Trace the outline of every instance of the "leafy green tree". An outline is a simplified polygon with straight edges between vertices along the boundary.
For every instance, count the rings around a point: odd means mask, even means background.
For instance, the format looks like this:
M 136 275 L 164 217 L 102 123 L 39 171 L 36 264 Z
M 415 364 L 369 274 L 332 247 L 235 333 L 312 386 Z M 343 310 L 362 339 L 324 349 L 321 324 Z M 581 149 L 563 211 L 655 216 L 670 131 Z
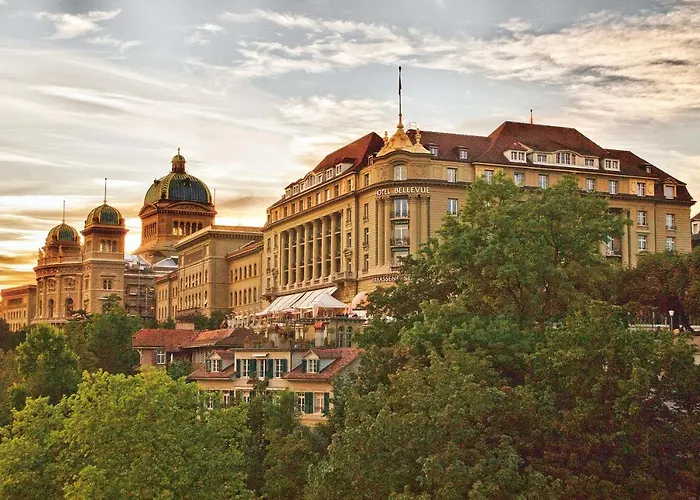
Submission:
M 15 414 L 11 425 L 0 430 L 0 498 L 9 499 L 35 499 L 62 498 L 62 485 L 59 479 L 61 463 L 59 458 L 63 445 L 56 437 L 63 424 L 63 403 L 52 407 L 46 397 L 38 399 L 29 399 L 25 407 Z
M 133 374 L 138 363 L 138 354 L 132 349 L 131 342 L 132 335 L 141 328 L 141 322 L 139 318 L 127 315 L 118 303 L 105 309 L 103 314 L 92 315 L 84 324 L 85 337 L 87 344 L 87 349 L 95 363 L 95 368 L 104 370 L 110 373 L 116 373 Z
M 26 339 L 28 328 L 23 328 L 17 331 L 11 331 L 9 325 L 5 319 L 0 318 L 0 350 L 5 351 L 14 349 L 22 342 Z
M 52 403 L 56 403 L 64 396 L 75 392 L 80 377 L 78 358 L 70 348 L 64 334 L 53 326 L 43 324 L 32 327 L 25 341 L 17 349 L 16 363 L 18 373 L 29 396 L 34 397 L 47 396 Z
M 166 320 L 162 322 L 159 323 L 157 327 L 161 329 L 175 329 L 176 325 L 175 320 L 171 317 Z
M 187 377 L 191 373 L 193 372 L 193 367 L 191 362 L 187 361 L 177 361 L 167 365 L 166 372 L 172 379 L 176 380 L 183 377 Z
M 19 382 L 19 377 L 16 370 L 15 355 L 15 351 L 4 351 L 0 350 L 0 427 L 7 425 L 10 421 L 11 413 L 11 409 L 15 407 L 8 391 L 15 383 Z

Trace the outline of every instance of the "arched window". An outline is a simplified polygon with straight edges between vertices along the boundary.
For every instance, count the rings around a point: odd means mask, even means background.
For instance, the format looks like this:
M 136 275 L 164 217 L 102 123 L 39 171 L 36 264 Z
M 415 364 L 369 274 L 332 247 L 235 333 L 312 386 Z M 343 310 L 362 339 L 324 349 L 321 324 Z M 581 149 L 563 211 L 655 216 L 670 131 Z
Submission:
M 230 307 L 234 306 L 233 305 L 233 293 L 230 293 Z
M 244 290 L 243 293 L 243 303 L 244 305 L 247 304 L 248 300 L 248 297 L 247 290 Z
M 73 311 L 73 299 L 71 298 L 67 298 L 65 302 L 65 310 L 66 316 L 72 315 Z
M 48 301 L 48 316 L 49 318 L 53 318 L 54 317 L 54 313 L 55 305 L 53 298 Z
M 178 233 L 178 221 L 174 221 L 173 224 L 172 233 L 173 235 L 177 235 Z

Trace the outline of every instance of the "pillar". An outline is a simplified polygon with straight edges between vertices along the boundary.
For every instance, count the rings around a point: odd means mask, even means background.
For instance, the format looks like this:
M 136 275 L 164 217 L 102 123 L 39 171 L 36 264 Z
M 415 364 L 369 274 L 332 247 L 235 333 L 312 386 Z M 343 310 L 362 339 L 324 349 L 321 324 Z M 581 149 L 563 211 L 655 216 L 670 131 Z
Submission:
M 384 247 L 381 243 L 383 235 L 386 233 L 384 225 L 384 210 L 385 204 L 384 200 L 377 200 L 375 205 L 376 209 L 376 220 L 375 243 L 376 265 L 379 266 L 384 265 L 385 261 L 384 251 Z
M 384 221 L 385 231 L 383 235 L 380 235 L 381 238 L 380 243 L 384 246 L 385 260 L 385 265 L 392 265 L 392 256 L 390 242 L 392 230 L 391 217 L 391 200 L 387 199 L 385 202 Z
M 419 207 L 417 198 L 413 197 L 409 199 L 409 250 L 411 254 L 415 255 L 418 248 L 418 231 L 420 219 L 419 212 Z
M 326 234 L 329 227 L 329 220 L 325 215 L 321 220 L 321 226 L 322 230 L 321 237 L 321 277 L 324 277 L 328 275 L 328 266 L 326 257 L 329 250 L 328 246 L 328 242 Z
M 339 222 L 338 217 L 336 212 L 331 215 L 331 238 L 330 251 L 331 255 L 330 268 L 330 274 L 332 275 L 338 272 L 337 266 L 336 255 L 339 249 L 337 238 L 337 233 L 339 229 Z
M 302 245 L 302 234 L 303 226 L 298 226 L 295 228 L 296 234 L 296 250 L 295 261 L 296 269 L 295 278 L 297 283 L 301 283 L 303 280 L 302 255 L 301 247 Z
M 314 259 L 313 261 L 313 250 L 315 234 L 314 229 L 314 222 L 309 222 L 305 224 L 305 238 L 306 244 L 304 258 L 305 264 L 305 272 L 304 281 L 310 281 L 313 276 Z
M 314 280 L 318 279 L 320 276 L 320 269 L 318 263 L 321 257 L 321 241 L 318 237 L 319 231 L 322 231 L 322 223 L 321 219 L 316 219 L 312 222 L 313 232 L 312 230 L 313 244 L 313 255 L 312 276 Z

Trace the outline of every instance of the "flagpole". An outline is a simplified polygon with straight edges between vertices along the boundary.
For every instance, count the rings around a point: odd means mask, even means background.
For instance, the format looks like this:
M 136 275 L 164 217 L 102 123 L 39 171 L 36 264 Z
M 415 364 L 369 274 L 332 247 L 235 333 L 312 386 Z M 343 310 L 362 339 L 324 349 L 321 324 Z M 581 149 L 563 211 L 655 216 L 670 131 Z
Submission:
M 402 122 L 402 95 L 401 90 L 402 92 L 401 71 L 402 71 L 401 66 L 399 66 L 398 71 L 398 85 L 399 107 L 399 122 L 398 127 L 401 128 L 403 127 Z

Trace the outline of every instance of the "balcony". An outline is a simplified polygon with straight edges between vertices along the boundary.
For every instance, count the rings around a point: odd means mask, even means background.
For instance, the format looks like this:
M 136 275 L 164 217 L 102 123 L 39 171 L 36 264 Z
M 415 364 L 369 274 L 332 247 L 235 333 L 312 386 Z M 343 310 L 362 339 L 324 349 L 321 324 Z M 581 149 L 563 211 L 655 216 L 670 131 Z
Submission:
M 391 238 L 390 241 L 390 245 L 393 247 L 407 247 L 410 245 L 410 241 L 408 237 L 401 237 L 399 238 Z
M 621 258 L 622 256 L 621 248 L 615 247 L 610 247 L 606 246 L 605 251 L 605 256 L 608 257 Z
M 405 220 L 409 219 L 409 211 L 407 210 L 392 211 L 390 213 L 390 218 L 393 220 Z
M 346 281 L 354 281 L 356 278 L 355 273 L 352 271 L 346 271 L 344 272 L 338 272 L 333 275 L 333 281 L 336 283 L 342 283 Z

